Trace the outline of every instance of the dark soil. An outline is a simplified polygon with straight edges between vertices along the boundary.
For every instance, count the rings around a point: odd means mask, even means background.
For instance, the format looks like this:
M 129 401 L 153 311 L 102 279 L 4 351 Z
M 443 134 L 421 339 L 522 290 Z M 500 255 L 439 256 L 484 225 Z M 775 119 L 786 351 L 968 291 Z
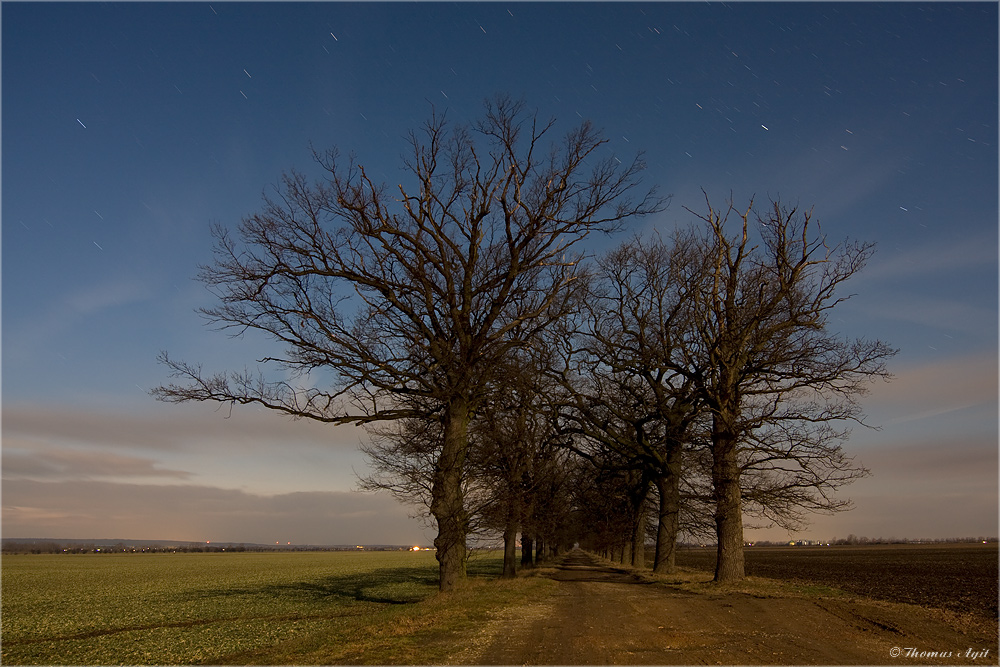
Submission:
M 787 580 L 804 581 L 831 586 L 872 598 L 976 614 L 996 620 L 998 616 L 998 582 L 1000 578 L 997 543 L 984 544 L 934 544 L 813 547 L 750 547 L 745 550 L 746 571 L 748 575 Z M 677 565 L 713 571 L 715 566 L 715 548 L 680 550 L 677 557 Z

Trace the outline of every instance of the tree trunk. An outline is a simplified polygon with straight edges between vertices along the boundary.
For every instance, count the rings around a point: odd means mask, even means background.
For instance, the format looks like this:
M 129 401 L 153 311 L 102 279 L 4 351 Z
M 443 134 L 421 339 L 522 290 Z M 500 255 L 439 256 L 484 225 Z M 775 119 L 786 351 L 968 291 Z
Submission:
M 649 490 L 649 479 L 645 471 L 637 472 L 638 480 L 630 474 L 630 481 L 627 495 L 630 527 L 630 533 L 625 538 L 625 542 L 622 563 L 637 566 L 642 566 L 644 562 L 645 522 L 644 506 Z
M 644 567 L 645 559 L 645 545 L 646 513 L 642 504 L 640 504 L 634 521 L 633 532 L 631 542 L 631 565 L 635 567 Z
M 679 480 L 682 472 L 681 463 L 682 446 L 677 442 L 671 446 L 666 453 L 666 470 L 655 479 L 659 497 L 658 528 L 653 571 L 658 574 L 671 573 L 675 570 L 676 541 L 679 528 L 680 498 Z
M 737 438 L 734 429 L 717 415 L 714 420 L 712 437 L 713 441 L 713 463 L 712 474 L 716 507 L 715 516 L 718 543 L 717 562 L 714 580 L 718 582 L 737 581 L 745 578 L 743 543 L 743 532 L 739 462 L 737 456 Z
M 532 552 L 533 548 L 533 538 L 528 534 L 522 532 L 522 536 L 521 540 L 522 544 L 522 550 L 521 563 L 522 567 L 531 567 L 533 564 Z
M 516 539 L 518 530 L 518 526 L 516 522 L 508 522 L 504 534 L 504 558 L 503 563 L 502 578 L 516 578 Z
M 431 512 L 437 522 L 438 534 L 434 541 L 440 574 L 439 587 L 440 591 L 449 591 L 464 583 L 466 576 L 466 540 L 468 529 L 468 518 L 465 510 L 462 486 L 463 469 L 468 443 L 468 427 L 470 415 L 468 404 L 463 398 L 453 400 L 448 406 L 445 417 L 442 450 L 437 463 L 432 488 Z
M 507 514 L 503 536 L 504 542 L 504 558 L 501 578 L 515 578 L 517 571 L 516 555 L 517 545 L 517 537 L 520 527 L 521 519 L 523 515 L 521 507 L 522 501 L 515 489 L 511 489 L 507 506 Z

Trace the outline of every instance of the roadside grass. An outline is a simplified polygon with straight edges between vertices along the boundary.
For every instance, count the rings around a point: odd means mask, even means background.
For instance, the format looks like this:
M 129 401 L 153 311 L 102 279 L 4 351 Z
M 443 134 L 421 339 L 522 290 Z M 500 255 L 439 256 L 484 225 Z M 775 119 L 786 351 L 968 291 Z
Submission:
M 842 598 L 853 597 L 851 593 L 829 586 L 806 581 L 780 580 L 751 576 L 737 582 L 714 582 L 712 574 L 699 570 L 678 568 L 676 573 L 664 575 L 645 574 L 654 580 L 686 591 L 708 595 L 719 595 L 738 593 L 758 598 L 784 598 L 788 597 L 807 598 Z
M 486 579 L 473 577 L 463 589 L 448 593 L 439 593 L 411 606 L 381 609 L 377 613 L 346 619 L 339 623 L 331 623 L 300 638 L 279 642 L 263 649 L 223 656 L 216 660 L 216 664 L 442 664 L 487 622 L 503 609 L 523 605 L 525 600 L 545 596 L 553 591 L 556 582 L 538 577 L 523 577 L 513 580 Z
M 529 579 L 499 582 L 501 555 L 494 553 L 474 556 L 469 563 L 470 580 L 468 589 L 445 595 L 437 594 L 437 565 L 432 553 L 390 552 L 316 552 L 308 553 L 39 555 L 2 558 L 2 635 L 0 661 L 5 664 L 115 664 L 326 663 L 391 664 L 441 661 L 461 633 L 474 627 L 493 610 L 511 604 L 551 582 Z
M 669 574 L 656 574 L 651 571 L 651 567 L 635 567 L 618 563 L 605 559 L 599 559 L 609 566 L 627 571 L 645 581 L 688 592 L 712 596 L 739 593 L 759 598 L 779 598 L 788 597 L 811 598 L 850 598 L 856 595 L 838 588 L 814 582 L 794 580 L 782 580 L 750 576 L 741 581 L 720 583 L 713 581 L 713 574 L 702 569 L 683 567 L 676 567 L 674 572 Z
M 844 599 L 856 596 L 846 591 L 829 586 L 810 582 L 786 581 L 750 576 L 741 581 L 720 583 L 712 581 L 712 574 L 707 574 L 700 580 L 681 587 L 685 589 L 710 595 L 719 594 L 739 593 L 762 599 L 791 597 L 812 599 L 821 598 L 833 598 Z

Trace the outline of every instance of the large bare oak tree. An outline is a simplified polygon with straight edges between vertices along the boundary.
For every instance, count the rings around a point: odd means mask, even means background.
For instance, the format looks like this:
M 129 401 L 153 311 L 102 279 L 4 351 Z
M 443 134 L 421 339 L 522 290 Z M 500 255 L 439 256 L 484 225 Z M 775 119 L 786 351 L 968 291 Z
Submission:
M 352 158 L 343 164 L 334 150 L 315 157 L 326 173 L 315 184 L 299 173 L 286 174 L 276 197 L 265 197 L 262 211 L 244 218 L 236 232 L 217 226 L 215 263 L 202 268 L 200 279 L 217 293 L 221 305 L 201 311 L 211 322 L 234 331 L 258 330 L 272 337 L 284 350 L 258 362 L 287 375 L 283 380 L 264 370 L 207 374 L 198 366 L 160 355 L 178 381 L 153 390 L 160 400 L 256 404 L 293 416 L 337 424 L 413 418 L 439 423 L 441 436 L 432 483 L 431 513 L 437 524 L 441 590 L 450 590 L 464 580 L 467 524 L 462 493 L 462 472 L 469 445 L 469 424 L 492 384 L 491 372 L 512 352 L 565 313 L 567 288 L 581 272 L 575 246 L 592 232 L 616 230 L 626 219 L 659 210 L 661 202 L 652 190 L 637 194 L 641 158 L 623 163 L 608 152 L 601 134 L 587 121 L 549 145 L 548 136 L 555 121 L 539 122 L 521 103 L 502 96 L 486 102 L 483 117 L 471 127 L 451 126 L 434 113 L 420 132 L 411 132 L 406 158 L 407 183 L 392 188 L 374 181 L 367 169 Z M 308 372 L 324 379 L 321 387 L 295 380 Z
M 745 577 L 743 554 L 743 509 L 745 502 L 756 504 L 762 515 L 793 522 L 802 511 L 833 511 L 844 508 L 829 492 L 867 472 L 845 454 L 840 444 L 848 432 L 844 424 L 865 423 L 859 401 L 874 380 L 890 378 L 885 362 L 897 352 L 881 340 L 849 339 L 829 329 L 829 313 L 851 295 L 841 292 L 845 282 L 861 270 L 874 252 L 873 244 L 848 242 L 830 246 L 808 211 L 802 212 L 775 202 L 759 213 L 751 201 L 745 210 L 713 208 L 706 195 L 707 213 L 697 215 L 704 222 L 702 239 L 689 263 L 703 272 L 695 296 L 685 301 L 693 310 L 686 319 L 694 325 L 686 337 L 686 372 L 697 384 L 710 418 L 711 475 L 718 547 L 715 579 L 722 582 Z

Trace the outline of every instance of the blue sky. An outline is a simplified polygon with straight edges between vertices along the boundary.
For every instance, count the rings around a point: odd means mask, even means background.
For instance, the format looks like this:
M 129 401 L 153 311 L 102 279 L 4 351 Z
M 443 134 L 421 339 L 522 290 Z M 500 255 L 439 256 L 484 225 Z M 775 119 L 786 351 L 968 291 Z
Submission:
M 2 261 L 3 535 L 319 543 L 429 541 L 430 533 L 390 499 L 350 492 L 366 463 L 357 450 L 361 430 L 300 422 L 255 410 L 158 404 L 146 392 L 168 378 L 156 359 L 159 350 L 213 370 L 242 369 L 272 348 L 262 337 L 235 340 L 206 327 L 193 309 L 214 303 L 195 275 L 211 258 L 210 224 L 236 225 L 289 168 L 314 173 L 309 146 L 354 152 L 377 178 L 398 183 L 404 135 L 436 109 L 457 124 L 476 118 L 486 96 L 508 91 L 566 129 L 586 118 L 603 128 L 615 155 L 646 154 L 645 182 L 674 197 L 668 209 L 636 227 L 665 231 L 693 221 L 707 191 L 715 204 L 770 196 L 811 208 L 833 242 L 849 237 L 878 242 L 879 250 L 833 322 L 844 334 L 885 339 L 902 350 L 892 363 L 896 381 L 874 387 L 864 406 L 879 431 L 857 429 L 846 448 L 874 473 L 846 490 L 857 509 L 834 517 L 818 517 L 804 537 L 996 535 L 998 518 L 997 369 L 998 316 L 997 3 L 664 3 L 254 4 L 218 3 L 4 3 L 2 7 Z M 747 533 L 756 539 L 785 537 L 775 529 Z

